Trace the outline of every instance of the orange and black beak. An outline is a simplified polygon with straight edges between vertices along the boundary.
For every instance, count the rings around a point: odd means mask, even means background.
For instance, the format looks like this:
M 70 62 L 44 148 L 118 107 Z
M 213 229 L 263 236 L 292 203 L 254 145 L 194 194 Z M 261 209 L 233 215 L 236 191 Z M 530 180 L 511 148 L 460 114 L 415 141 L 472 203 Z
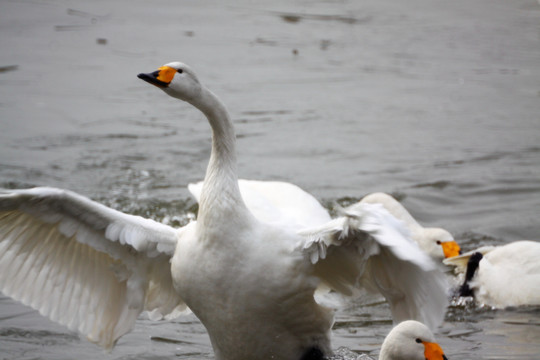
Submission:
M 177 71 L 173 68 L 168 66 L 161 66 L 158 70 L 151 73 L 141 73 L 136 76 L 141 79 L 145 81 L 162 89 L 167 88 L 172 80 Z
M 461 251 L 460 247 L 457 243 L 456 241 L 445 241 L 447 242 L 442 242 L 441 245 L 442 246 L 445 258 L 448 258 L 460 255 Z
M 424 345 L 425 349 L 424 355 L 426 360 L 448 360 L 448 359 L 445 355 L 441 347 L 436 343 L 426 342 L 422 341 L 423 345 Z

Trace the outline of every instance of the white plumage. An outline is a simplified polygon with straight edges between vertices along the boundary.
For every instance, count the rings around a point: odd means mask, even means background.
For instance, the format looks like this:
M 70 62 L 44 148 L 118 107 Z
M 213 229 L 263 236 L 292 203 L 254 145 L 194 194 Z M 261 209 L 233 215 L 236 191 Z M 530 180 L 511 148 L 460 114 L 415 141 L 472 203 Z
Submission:
M 464 284 L 471 290 L 475 299 L 478 303 L 498 308 L 503 308 L 511 306 L 532 305 L 540 305 L 540 242 L 522 240 L 499 246 L 487 246 L 466 253 L 460 256 L 443 260 L 445 264 L 455 266 L 458 273 L 470 272 L 470 279 L 466 279 Z M 472 255 L 477 253 L 477 258 L 481 258 L 476 264 L 477 268 L 468 269 L 467 265 Z
M 294 184 L 278 181 L 260 181 L 239 179 L 239 186 L 242 197 L 249 210 L 257 219 L 284 227 L 288 227 L 294 230 L 302 230 L 306 228 L 319 226 L 331 220 L 329 213 L 313 196 Z M 446 257 L 458 256 L 460 250 L 459 246 L 452 236 L 447 230 L 437 227 L 423 228 L 399 202 L 390 195 L 380 192 L 364 196 L 359 203 L 380 204 L 392 215 L 402 222 L 408 229 L 411 237 L 420 247 L 424 251 L 436 261 L 441 261 Z M 202 181 L 188 186 L 189 190 L 195 199 L 199 201 L 203 185 Z
M 178 231 L 154 221 L 116 211 L 69 191 L 51 188 L 26 189 L 0 192 L 0 288 L 3 293 L 36 309 L 43 315 L 87 336 L 89 340 L 107 348 L 112 347 L 117 339 L 132 328 L 137 316 L 144 310 L 165 314 L 184 309 L 184 305 L 173 288 L 168 260 L 172 255 L 177 242 Z M 149 291 L 152 287 L 160 290 Z
M 178 230 L 151 220 L 118 212 L 69 191 L 47 188 L 4 191 L 0 194 L 0 288 L 2 292 L 37 309 L 46 316 L 84 334 L 92 341 L 111 348 L 118 338 L 130 330 L 141 311 L 149 311 L 153 317 L 174 316 L 188 306 L 202 322 L 208 331 L 217 359 L 301 359 L 306 353 L 315 358 L 331 353 L 330 332 L 333 321 L 332 311 L 316 303 L 313 294 L 323 283 L 345 293 L 362 286 L 383 294 L 390 304 L 395 322 L 415 318 L 434 327 L 442 320 L 447 302 L 445 278 L 430 258 L 421 252 L 398 221 L 380 206 L 361 204 L 343 210 L 340 217 L 309 231 L 298 233 L 289 227 L 259 220 L 246 207 L 240 193 L 236 171 L 235 135 L 227 111 L 215 95 L 202 86 L 190 68 L 180 63 L 171 63 L 150 74 L 140 74 L 139 77 L 157 86 L 173 97 L 189 102 L 205 114 L 212 128 L 212 151 L 200 198 L 198 220 Z
M 401 323 L 392 329 L 385 339 L 381 348 L 379 360 L 447 360 L 441 347 L 437 344 L 431 331 L 423 324 L 413 320 L 409 320 Z
M 282 227 L 287 227 L 293 230 L 298 230 L 318 226 L 331 220 L 329 213 L 319 202 L 316 198 L 299 187 L 290 183 L 278 181 L 263 181 L 239 179 L 238 183 L 243 200 L 250 211 L 258 220 L 273 224 Z M 188 189 L 198 203 L 199 202 L 203 185 L 203 181 L 188 185 Z
M 425 228 L 420 225 L 405 208 L 404 206 L 391 196 L 385 193 L 377 192 L 365 196 L 361 201 L 361 203 L 381 204 L 394 216 L 405 224 L 409 230 L 413 239 L 417 242 L 421 249 L 428 253 L 434 260 L 441 261 L 445 258 L 451 257 L 459 255 L 460 247 L 449 232 L 444 229 L 436 227 Z

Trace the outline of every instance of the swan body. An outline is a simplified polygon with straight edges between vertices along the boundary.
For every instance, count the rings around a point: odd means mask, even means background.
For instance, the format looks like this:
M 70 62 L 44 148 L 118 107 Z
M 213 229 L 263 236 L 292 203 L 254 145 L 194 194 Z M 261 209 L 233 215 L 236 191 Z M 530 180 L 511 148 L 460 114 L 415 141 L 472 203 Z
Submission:
M 379 360 L 448 360 L 441 347 L 437 344 L 431 331 L 423 324 L 417 321 L 409 320 L 401 323 L 394 327 L 384 340 L 381 350 Z
M 527 305 L 540 305 L 540 257 L 540 242 L 522 240 L 495 247 L 485 247 L 471 251 L 455 258 L 446 259 L 444 262 L 448 265 L 456 266 L 457 272 L 465 272 L 465 279 L 460 291 L 461 296 L 472 295 L 478 303 L 498 308 Z
M 333 312 L 315 302 L 314 292 L 323 285 L 348 296 L 359 288 L 381 293 L 389 303 L 394 321 L 416 319 L 434 328 L 442 321 L 447 303 L 445 278 L 436 265 L 408 236 L 407 230 L 380 205 L 357 204 L 341 210 L 337 218 L 300 232 L 289 227 L 257 219 L 245 204 L 238 183 L 236 168 L 235 135 L 227 110 L 218 98 L 201 84 L 192 69 L 175 61 L 150 74 L 139 74 L 140 78 L 158 87 L 173 97 L 190 103 L 205 115 L 212 129 L 212 150 L 200 196 L 197 220 L 179 229 L 111 209 L 70 191 L 50 188 L 0 191 L 0 291 L 39 310 L 42 314 L 87 336 L 89 340 L 111 349 L 119 337 L 131 330 L 138 315 L 143 311 L 149 312 L 152 318 L 173 317 L 190 308 L 207 329 L 217 360 L 270 359 L 320 359 L 331 353 L 330 333 L 333 322 Z M 36 281 L 44 286 L 32 286 Z
M 445 229 L 432 227 L 433 228 L 423 228 L 398 201 L 390 195 L 381 192 L 377 192 L 365 196 L 360 203 L 381 204 L 394 216 L 405 223 L 411 233 L 411 237 L 417 242 L 421 249 L 425 251 L 433 258 L 441 262 L 443 259 L 459 255 L 460 247 L 449 232 Z

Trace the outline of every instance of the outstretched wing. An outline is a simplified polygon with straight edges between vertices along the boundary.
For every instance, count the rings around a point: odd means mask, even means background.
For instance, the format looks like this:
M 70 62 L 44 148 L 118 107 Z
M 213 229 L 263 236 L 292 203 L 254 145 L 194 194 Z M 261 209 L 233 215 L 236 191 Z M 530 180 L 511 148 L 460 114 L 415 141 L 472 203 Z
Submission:
M 447 296 L 448 286 L 444 275 L 433 261 L 410 238 L 407 231 L 400 221 L 391 215 L 380 204 L 365 204 L 359 203 L 341 210 L 341 216 L 318 228 L 300 233 L 306 238 L 301 246 L 303 251 L 314 265 L 316 275 L 332 289 L 346 295 L 352 294 L 356 288 L 364 288 L 370 291 L 380 292 L 387 300 L 391 308 L 393 318 L 396 323 L 409 319 L 419 320 L 433 329 L 441 323 L 448 303 Z
M 178 230 L 151 220 L 118 212 L 73 192 L 52 188 L 35 188 L 24 190 L 0 190 L 0 291 L 9 296 L 38 310 L 43 315 L 85 335 L 89 340 L 110 349 L 119 337 L 131 330 L 138 315 L 144 310 L 150 311 L 153 317 L 170 314 L 186 307 L 173 288 L 169 261 L 182 234 L 182 229 Z

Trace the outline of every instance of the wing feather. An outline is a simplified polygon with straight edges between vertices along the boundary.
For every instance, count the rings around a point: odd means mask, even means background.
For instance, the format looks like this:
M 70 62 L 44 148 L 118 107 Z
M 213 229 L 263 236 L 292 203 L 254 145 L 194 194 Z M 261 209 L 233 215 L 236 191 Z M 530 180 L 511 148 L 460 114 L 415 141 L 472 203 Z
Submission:
M 360 288 L 382 294 L 390 305 L 394 321 L 398 322 L 409 319 L 418 320 L 433 328 L 441 324 L 448 303 L 447 296 L 448 286 L 444 275 L 430 257 L 419 249 L 416 243 L 411 239 L 405 226 L 380 205 L 359 203 L 341 210 L 339 217 L 318 228 L 300 233 L 305 239 L 301 246 L 303 251 L 314 265 L 316 275 L 329 287 L 346 295 L 350 295 Z
M 131 330 L 138 315 L 144 310 L 151 311 L 155 319 L 185 309 L 185 305 L 173 288 L 169 262 L 181 232 L 159 223 L 113 210 L 72 192 L 50 188 L 36 188 L 25 190 L 0 191 L 0 292 L 38 310 L 42 315 L 83 334 L 90 340 L 106 348 L 111 348 L 119 337 Z

